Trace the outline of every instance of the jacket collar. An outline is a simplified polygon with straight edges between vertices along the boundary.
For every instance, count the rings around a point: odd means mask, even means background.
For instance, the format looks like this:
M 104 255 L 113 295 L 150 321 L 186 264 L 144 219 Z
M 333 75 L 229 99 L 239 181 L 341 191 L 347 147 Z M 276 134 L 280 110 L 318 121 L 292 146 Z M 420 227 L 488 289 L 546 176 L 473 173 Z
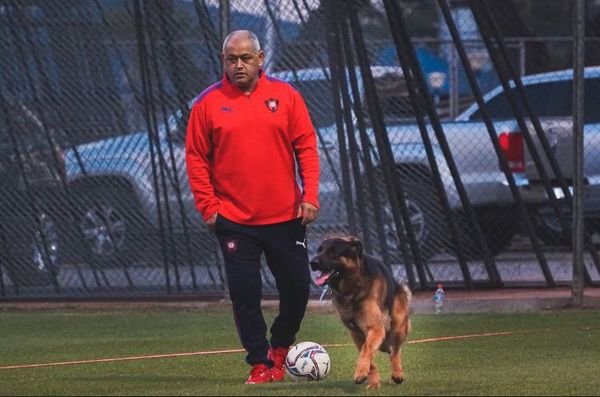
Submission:
M 231 92 L 240 95 L 247 95 L 231 82 L 225 71 L 222 79 L 224 87 Z M 253 91 L 248 95 L 252 95 L 257 92 L 260 88 L 265 83 L 266 79 L 266 74 L 262 68 L 259 70 L 258 77 L 259 75 L 258 81 Z

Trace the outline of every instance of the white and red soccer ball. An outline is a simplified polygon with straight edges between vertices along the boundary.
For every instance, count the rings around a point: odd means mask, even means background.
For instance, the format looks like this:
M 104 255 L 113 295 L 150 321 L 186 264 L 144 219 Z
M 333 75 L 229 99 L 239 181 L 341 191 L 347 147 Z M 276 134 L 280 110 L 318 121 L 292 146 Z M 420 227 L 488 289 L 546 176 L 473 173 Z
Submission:
M 291 347 L 287 355 L 285 368 L 289 378 L 295 381 L 310 380 L 322 380 L 326 378 L 331 369 L 331 361 L 328 353 L 320 344 L 313 342 L 301 342 Z

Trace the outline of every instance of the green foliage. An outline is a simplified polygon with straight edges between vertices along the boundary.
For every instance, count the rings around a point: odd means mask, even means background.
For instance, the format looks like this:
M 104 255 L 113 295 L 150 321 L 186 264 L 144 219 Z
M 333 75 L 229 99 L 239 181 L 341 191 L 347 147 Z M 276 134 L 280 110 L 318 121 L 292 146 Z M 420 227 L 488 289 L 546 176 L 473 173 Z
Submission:
M 600 390 L 600 363 L 596 357 L 600 347 L 600 317 L 598 311 L 541 312 L 543 313 L 413 316 L 413 330 L 402 352 L 406 379 L 403 385 L 392 384 L 386 356 L 380 352 L 376 358 L 382 377 L 382 388 L 366 394 L 376 395 L 591 395 Z M 351 382 L 357 353 L 336 315 L 329 313 L 308 313 L 297 341 L 312 340 L 326 345 L 339 344 L 328 348 L 332 361 L 332 374 L 323 382 L 300 383 L 288 382 L 266 385 L 248 386 L 243 384 L 249 368 L 244 362 L 244 353 L 238 353 L 20 369 L 0 369 L 0 395 L 327 395 L 365 395 L 365 386 Z M 240 348 L 229 306 L 219 310 L 170 310 L 95 312 L 70 310 L 66 311 L 0 311 L 3 336 L 0 340 L 0 366 L 37 363 Z M 511 335 L 422 343 L 410 343 L 424 338 L 504 331 L 514 331 Z M 274 312 L 266 311 L 267 321 L 273 320 Z

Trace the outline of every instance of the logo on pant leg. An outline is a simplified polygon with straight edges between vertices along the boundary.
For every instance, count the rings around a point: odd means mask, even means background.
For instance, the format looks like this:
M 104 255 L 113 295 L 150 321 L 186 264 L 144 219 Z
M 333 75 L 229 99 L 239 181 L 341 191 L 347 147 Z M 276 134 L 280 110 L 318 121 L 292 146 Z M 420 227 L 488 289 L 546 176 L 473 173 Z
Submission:
M 229 253 L 234 253 L 237 251 L 238 245 L 238 241 L 236 240 L 229 240 L 225 242 L 225 246 Z

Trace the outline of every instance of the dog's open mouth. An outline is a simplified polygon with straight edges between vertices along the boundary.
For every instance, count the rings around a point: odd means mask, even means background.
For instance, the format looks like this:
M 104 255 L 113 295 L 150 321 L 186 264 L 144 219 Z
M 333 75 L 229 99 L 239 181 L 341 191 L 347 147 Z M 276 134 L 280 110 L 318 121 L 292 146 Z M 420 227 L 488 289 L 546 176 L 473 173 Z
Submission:
M 326 284 L 330 279 L 336 271 L 335 269 L 328 272 L 321 272 L 321 274 L 316 278 L 315 283 L 318 286 L 322 286 Z

